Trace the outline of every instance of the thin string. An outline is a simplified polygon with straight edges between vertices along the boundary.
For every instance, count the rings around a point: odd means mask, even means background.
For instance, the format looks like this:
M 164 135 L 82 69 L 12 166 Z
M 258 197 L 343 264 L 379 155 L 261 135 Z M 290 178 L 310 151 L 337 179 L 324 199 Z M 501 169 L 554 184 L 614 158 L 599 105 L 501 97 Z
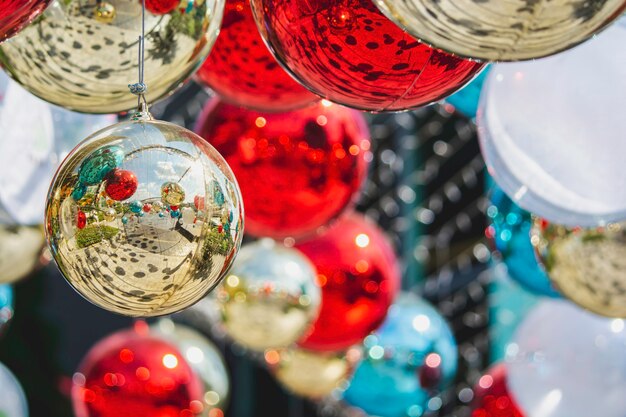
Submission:
M 147 91 L 147 87 L 144 82 L 145 58 L 145 10 L 146 12 L 145 0 L 142 0 L 141 32 L 141 34 L 138 39 L 138 82 L 134 84 L 129 84 L 129 88 L 132 94 L 138 95 L 138 108 L 147 110 L 147 102 L 145 98 L 145 92 Z

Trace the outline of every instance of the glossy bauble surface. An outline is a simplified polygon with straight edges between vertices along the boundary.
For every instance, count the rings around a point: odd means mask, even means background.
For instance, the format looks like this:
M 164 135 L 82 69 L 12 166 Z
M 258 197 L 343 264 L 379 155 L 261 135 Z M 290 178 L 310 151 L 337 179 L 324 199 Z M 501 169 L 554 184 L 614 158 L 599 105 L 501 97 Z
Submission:
M 14 35 L 20 31 L 43 12 L 51 0 L 0 0 L 0 43 Z
M 111 126 L 92 135 L 71 152 L 58 171 L 49 191 L 46 212 L 46 231 L 52 253 L 63 275 L 78 292 L 91 302 L 109 311 L 131 316 L 154 316 L 176 312 L 197 302 L 219 283 L 229 268 L 239 248 L 243 233 L 243 209 L 237 183 L 227 164 L 215 149 L 194 133 L 174 124 L 152 120 L 139 114 L 134 120 Z M 133 173 L 138 185 L 131 200 L 115 201 L 109 206 L 109 197 L 106 191 L 107 180 L 115 169 Z M 155 210 L 144 212 L 145 203 L 157 205 L 163 199 L 169 204 L 176 202 L 180 207 L 169 207 L 171 216 L 159 216 L 162 212 Z M 196 209 L 193 199 L 197 195 L 205 195 L 206 205 L 202 210 Z M 180 210 L 191 210 L 195 223 L 179 219 Z M 82 186 L 87 190 L 79 200 L 75 200 L 73 190 Z
M 246 110 L 215 100 L 207 105 L 199 119 L 196 131 L 213 145 L 224 157 L 232 169 L 240 185 L 246 209 L 246 232 L 253 235 L 277 238 L 306 236 L 335 218 L 351 204 L 365 177 L 367 169 L 367 156 L 370 144 L 367 124 L 362 114 L 337 105 L 321 102 L 306 108 L 283 113 L 265 113 Z
M 305 349 L 320 351 L 338 351 L 360 342 L 383 321 L 400 285 L 401 275 L 398 263 L 393 248 L 382 231 L 359 214 L 351 214 L 344 217 L 319 237 L 297 244 L 295 247 L 307 256 L 317 269 L 319 283 L 322 289 L 322 303 L 319 315 L 313 325 L 311 333 L 298 342 Z
M 129 93 L 127 85 L 137 80 L 138 51 L 138 37 L 141 31 L 142 6 L 139 0 L 109 0 L 105 2 L 86 0 L 54 0 L 41 17 L 16 36 L 0 45 L 0 64 L 10 76 L 32 93 L 47 101 L 72 110 L 89 113 L 112 113 L 126 111 L 136 107 L 137 98 Z M 176 9 L 166 14 L 146 13 L 145 32 L 145 83 L 149 86 L 145 98 L 151 103 L 171 93 L 194 72 L 209 52 L 218 34 L 223 12 L 223 0 L 194 1 L 191 11 Z
M 478 381 L 474 389 L 474 399 L 472 403 L 472 413 L 471 417 L 525 417 L 511 396 L 507 383 L 507 371 L 504 363 L 500 363 L 491 367 Z
M 626 0 L 583 1 L 573 0 L 506 0 L 374 0 L 383 12 L 415 36 L 427 43 L 460 56 L 493 61 L 512 61 L 536 59 L 557 53 L 573 47 L 593 36 L 617 18 L 626 8 Z
M 397 26 L 380 12 L 371 0 L 312 0 L 304 2 L 297 0 L 252 0 L 252 6 L 254 15 L 261 33 L 276 57 L 295 78 L 312 91 L 329 100 L 346 106 L 369 111 L 397 111 L 423 106 L 446 97 L 466 84 L 482 68 L 482 64 L 461 59 L 433 49 L 419 42 Z
M 626 222 L 610 224 L 605 227 L 593 228 L 572 228 L 551 224 L 539 218 L 535 218 L 532 230 L 532 243 L 552 282 L 564 296 L 580 306 L 597 314 L 609 317 L 626 318 Z
M 196 79 L 211 88 L 224 100 L 232 104 L 261 111 L 276 112 L 285 111 L 306 106 L 318 100 L 318 97 L 299 84 L 281 68 L 263 42 L 252 15 L 249 1 L 241 0 L 226 0 L 223 22 L 216 42 L 209 56 L 196 74 Z
M 316 281 L 317 275 L 315 268 L 305 256 L 295 249 L 287 248 L 268 239 L 243 246 L 226 278 L 215 291 L 216 299 L 221 311 L 220 321 L 228 335 L 238 343 L 250 349 L 262 352 L 267 349 L 275 349 L 287 347 L 298 340 L 307 330 L 318 314 L 321 301 L 321 291 Z
M 202 382 L 176 347 L 162 338 L 129 330 L 118 332 L 100 341 L 91 349 L 83 360 L 77 373 L 73 376 L 72 400 L 76 417 L 177 417 L 185 415 L 192 416 L 196 415 L 203 410 L 202 397 L 203 393 Z

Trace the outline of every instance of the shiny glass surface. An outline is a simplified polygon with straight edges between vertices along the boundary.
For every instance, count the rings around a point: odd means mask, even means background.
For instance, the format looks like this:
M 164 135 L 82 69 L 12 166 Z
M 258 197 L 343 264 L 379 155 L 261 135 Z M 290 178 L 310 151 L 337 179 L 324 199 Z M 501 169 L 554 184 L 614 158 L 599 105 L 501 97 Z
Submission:
M 304 2 L 297 0 L 253 0 L 251 4 L 259 30 L 275 56 L 298 81 L 317 94 L 329 100 L 346 106 L 369 111 L 396 111 L 423 106 L 446 97 L 466 84 L 482 68 L 482 64 L 461 59 L 431 48 L 419 42 L 397 26 L 380 12 L 371 0 L 312 0 Z
M 535 217 L 532 230 L 532 241 L 549 277 L 563 295 L 585 309 L 604 316 L 626 318 L 626 222 L 610 224 L 605 227 L 588 229 L 582 228 L 569 228 L 549 223 Z
M 153 316 L 176 312 L 196 302 L 214 288 L 227 272 L 239 248 L 243 233 L 243 209 L 237 183 L 227 164 L 214 148 L 192 132 L 170 123 L 141 119 L 114 125 L 95 133 L 72 151 L 59 170 L 49 190 L 46 212 L 46 231 L 52 253 L 63 275 L 78 292 L 94 304 L 111 311 L 129 316 Z M 120 169 L 132 172 L 136 176 L 138 185 L 135 193 L 128 199 L 117 201 L 106 193 L 110 173 Z M 142 210 L 148 203 L 149 211 Z
M 351 214 L 344 217 L 319 237 L 298 244 L 294 247 L 307 256 L 316 267 L 322 292 L 322 302 L 320 312 L 309 334 L 299 341 L 299 345 L 306 349 L 318 351 L 339 351 L 359 342 L 381 324 L 400 286 L 401 274 L 393 248 L 382 231 L 359 214 Z
M 221 311 L 220 320 L 227 334 L 235 341 L 248 348 L 262 352 L 266 349 L 275 349 L 287 347 L 298 340 L 307 330 L 318 314 L 321 301 L 321 291 L 316 281 L 317 277 L 315 268 L 308 259 L 297 250 L 284 247 L 268 239 L 243 246 L 226 278 L 214 292 L 216 299 Z
M 277 238 L 290 237 L 298 238 L 314 233 L 316 229 L 334 219 L 353 203 L 354 198 L 366 176 L 370 134 L 364 116 L 358 112 L 325 102 L 321 102 L 307 108 L 281 113 L 270 113 L 247 110 L 214 100 L 207 105 L 199 119 L 195 130 L 205 138 L 222 154 L 233 170 L 241 187 L 246 209 L 246 232 L 253 235 Z
M 51 0 L 0 0 L 0 42 L 4 41 L 17 33 L 43 12 Z
M 622 163 L 621 155 L 626 152 L 626 143 L 623 139 L 623 133 L 626 128 L 625 118 L 615 117 L 615 110 L 626 107 L 626 54 L 620 53 L 626 41 L 626 20 L 622 19 L 613 26 L 586 43 L 572 50 L 549 58 L 523 63 L 500 64 L 493 66 L 484 87 L 477 119 L 481 150 L 490 173 L 502 189 L 523 209 L 558 224 L 591 227 L 626 219 L 626 193 L 618 192 L 626 187 L 626 176 L 621 175 Z
M 137 98 L 128 92 L 127 84 L 137 81 L 138 51 L 138 37 L 141 32 L 141 2 L 136 0 L 115 0 L 101 1 L 79 0 L 54 0 L 39 19 L 16 36 L 0 45 L 0 64 L 11 77 L 32 93 L 47 101 L 72 110 L 89 113 L 115 113 L 129 110 L 136 106 Z M 193 73 L 207 55 L 218 34 L 224 6 L 223 0 L 195 1 L 191 10 L 177 9 L 165 14 L 146 13 L 145 64 L 145 82 L 148 86 L 146 97 L 149 102 L 159 100 L 172 92 Z
M 0 387 L 3 387 L 0 390 L 0 414 L 4 417 L 28 417 L 28 408 L 25 394 L 16 377 L 0 362 Z
M 460 56 L 493 61 L 510 61 L 527 60 L 544 57 L 573 47 L 588 39 L 608 25 L 626 9 L 626 0 L 581 1 L 575 0 L 480 0 L 374 0 L 382 11 L 414 36 L 429 44 Z
M 226 0 L 224 16 L 219 36 L 209 56 L 196 74 L 196 79 L 211 88 L 224 100 L 232 104 L 262 111 L 285 111 L 303 107 L 320 99 L 299 84 L 281 68 L 263 42 L 252 15 L 249 1 L 241 0 Z

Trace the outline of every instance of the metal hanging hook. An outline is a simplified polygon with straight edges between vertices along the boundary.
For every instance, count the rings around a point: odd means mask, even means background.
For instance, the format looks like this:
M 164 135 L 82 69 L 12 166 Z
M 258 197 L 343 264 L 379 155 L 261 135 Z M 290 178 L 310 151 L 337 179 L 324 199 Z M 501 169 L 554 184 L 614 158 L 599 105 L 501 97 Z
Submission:
M 138 113 L 148 113 L 148 105 L 144 94 L 147 92 L 147 86 L 144 82 L 145 54 L 145 10 L 146 12 L 145 0 L 142 0 L 142 18 L 141 33 L 138 44 L 139 48 L 138 53 L 138 83 L 130 84 L 128 86 L 131 93 L 138 96 Z

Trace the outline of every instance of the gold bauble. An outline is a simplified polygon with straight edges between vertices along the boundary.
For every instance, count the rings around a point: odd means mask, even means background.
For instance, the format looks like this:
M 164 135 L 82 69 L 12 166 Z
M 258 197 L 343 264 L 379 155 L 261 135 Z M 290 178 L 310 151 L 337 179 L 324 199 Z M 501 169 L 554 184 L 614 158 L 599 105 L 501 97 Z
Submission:
M 295 394 L 313 399 L 318 399 L 330 395 L 335 389 L 345 388 L 345 384 L 352 373 L 355 363 L 360 357 L 360 351 L 356 348 L 352 348 L 346 352 L 329 353 L 325 352 L 316 352 L 300 349 L 288 349 L 280 351 L 273 350 L 266 352 L 265 357 L 266 361 L 274 372 L 274 376 L 281 385 L 289 391 Z
M 138 39 L 141 29 L 142 6 L 140 0 L 110 0 L 106 2 L 89 0 L 54 0 L 40 18 L 16 36 L 0 45 L 0 64 L 11 77 L 32 93 L 51 103 L 73 110 L 89 113 L 115 113 L 129 110 L 136 106 L 138 100 L 128 92 L 127 84 L 138 81 Z M 165 15 L 156 15 L 146 12 L 145 63 L 145 82 L 148 86 L 146 100 L 153 102 L 165 97 L 173 91 L 194 72 L 208 54 L 218 34 L 223 14 L 224 0 L 208 0 L 202 4 L 197 1 L 189 12 L 177 9 Z
M 562 295 L 584 308 L 606 317 L 626 318 L 626 222 L 614 224 L 599 228 L 571 228 L 550 224 L 539 218 L 534 218 L 531 234 L 531 240 L 549 276 Z
M 276 349 L 286 347 L 298 340 L 309 327 L 318 314 L 321 301 L 321 291 L 316 282 L 317 276 L 315 268 L 305 256 L 298 251 L 275 243 L 268 238 L 258 242 L 246 245 L 241 250 L 229 274 L 215 292 L 218 304 L 221 310 L 221 322 L 227 334 L 238 343 L 250 349 L 262 352 L 266 349 Z
M 38 226 L 0 225 L 0 284 L 10 283 L 18 280 L 28 275 L 41 265 L 41 256 L 44 245 L 44 234 L 42 228 Z
M 86 299 L 107 310 L 130 316 L 155 316 L 173 313 L 194 304 L 215 287 L 227 272 L 240 246 L 243 233 L 243 209 L 237 183 L 225 160 L 204 140 L 190 131 L 170 123 L 152 120 L 147 114 L 138 114 L 130 121 L 117 124 L 97 132 L 77 146 L 65 159 L 51 185 L 46 206 L 46 232 L 53 256 L 65 278 Z M 175 182 L 186 191 L 187 196 L 206 195 L 207 204 L 202 210 L 205 220 L 189 224 L 181 222 L 179 217 L 141 211 L 145 204 L 160 200 L 162 183 Z M 116 212 L 114 220 L 109 221 L 97 215 L 86 216 L 94 211 L 93 207 L 81 207 L 73 196 L 62 192 L 69 179 L 74 182 L 73 189 L 85 189 L 85 195 L 94 195 L 93 206 L 99 207 L 98 199 L 107 200 L 102 191 L 119 200 L 113 208 Z M 221 223 L 219 215 L 224 209 L 231 214 L 228 223 Z M 216 202 L 211 198 L 218 190 L 225 196 L 235 195 Z M 125 182 L 116 183 L 117 178 L 136 181 L 135 187 L 127 188 Z M 195 210 L 192 196 L 180 204 Z
M 514 61 L 534 59 L 554 54 L 573 47 L 588 39 L 608 25 L 626 9 L 626 0 L 542 0 L 538 1 L 515 0 L 375 0 L 381 11 L 418 39 L 439 49 L 464 57 L 493 61 Z

